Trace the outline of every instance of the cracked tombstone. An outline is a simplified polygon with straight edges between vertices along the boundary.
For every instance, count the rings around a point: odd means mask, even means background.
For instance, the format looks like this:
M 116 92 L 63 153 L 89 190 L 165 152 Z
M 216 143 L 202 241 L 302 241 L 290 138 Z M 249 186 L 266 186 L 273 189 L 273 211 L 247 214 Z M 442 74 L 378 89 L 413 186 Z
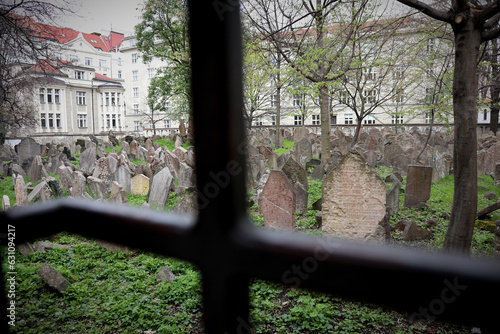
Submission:
M 323 183 L 322 212 L 322 230 L 324 236 L 367 241 L 387 241 L 389 233 L 386 209 L 386 185 L 376 171 L 368 165 L 362 155 L 352 150 L 342 160 L 339 165 L 327 174 Z
M 148 202 L 151 208 L 161 210 L 164 208 L 168 200 L 169 192 L 174 178 L 167 167 L 165 167 L 158 173 L 153 176 L 152 182 L 150 188 L 150 193 Z
M 273 170 L 270 173 L 259 200 L 259 211 L 262 212 L 265 226 L 271 228 L 278 230 L 285 230 L 292 231 L 295 227 L 296 196 L 291 183 L 283 171 Z

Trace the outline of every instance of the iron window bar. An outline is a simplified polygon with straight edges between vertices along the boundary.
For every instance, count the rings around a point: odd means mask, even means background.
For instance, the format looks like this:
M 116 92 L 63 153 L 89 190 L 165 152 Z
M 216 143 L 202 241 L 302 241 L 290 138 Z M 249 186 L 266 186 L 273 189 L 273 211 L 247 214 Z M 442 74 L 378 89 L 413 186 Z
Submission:
M 498 328 L 496 317 L 499 313 L 500 283 L 500 266 L 450 254 L 434 254 L 402 249 L 262 230 L 252 226 L 246 215 L 245 166 L 245 143 L 242 113 L 241 33 L 238 2 L 232 0 L 189 1 L 192 54 L 192 84 L 197 182 L 200 210 L 198 217 L 192 217 L 162 213 L 123 206 L 78 200 L 61 200 L 9 211 L 0 215 L 4 224 L 16 225 L 16 244 L 64 231 L 101 239 L 189 261 L 198 266 L 202 274 L 204 315 L 205 333 L 249 333 L 249 295 L 248 286 L 250 278 L 258 278 L 386 306 L 441 320 L 491 329 Z M 2 308 L 0 317 L 6 320 L 6 308 Z M 5 294 L 0 295 L 5 306 Z M 72 217 L 72 223 L 65 218 Z

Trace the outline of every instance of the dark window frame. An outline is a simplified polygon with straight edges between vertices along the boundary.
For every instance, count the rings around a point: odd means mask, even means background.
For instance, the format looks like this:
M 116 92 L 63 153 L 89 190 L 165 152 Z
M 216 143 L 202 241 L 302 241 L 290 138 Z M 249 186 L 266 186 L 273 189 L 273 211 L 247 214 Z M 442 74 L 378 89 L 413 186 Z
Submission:
M 202 273 L 205 333 L 247 333 L 249 325 L 249 280 L 253 277 L 335 294 L 344 297 L 380 304 L 415 313 L 438 303 L 445 305 L 444 311 L 435 316 L 439 319 L 480 327 L 495 329 L 499 307 L 493 302 L 500 299 L 500 266 L 449 254 L 432 254 L 389 247 L 266 231 L 253 226 L 246 215 L 245 168 L 245 143 L 242 112 L 241 59 L 241 41 L 239 11 L 234 2 L 229 0 L 221 7 L 212 2 L 190 2 L 191 34 L 192 49 L 193 103 L 197 165 L 197 183 L 200 211 L 197 217 L 180 216 L 128 207 L 113 208 L 111 204 L 71 200 L 56 201 L 0 213 L 0 220 L 4 225 L 2 244 L 7 240 L 7 224 L 15 226 L 17 244 L 63 231 L 106 240 L 189 261 L 198 266 Z M 67 225 L 67 216 L 79 216 L 79 221 Z M 6 307 L 1 307 L 0 317 L 6 319 Z M 206 31 L 210 31 L 214 38 L 206 39 Z M 4 304 L 7 296 L 0 294 Z M 2 321 L 4 328 L 8 330 L 6 321 Z M 295 273 L 302 268 L 301 276 Z

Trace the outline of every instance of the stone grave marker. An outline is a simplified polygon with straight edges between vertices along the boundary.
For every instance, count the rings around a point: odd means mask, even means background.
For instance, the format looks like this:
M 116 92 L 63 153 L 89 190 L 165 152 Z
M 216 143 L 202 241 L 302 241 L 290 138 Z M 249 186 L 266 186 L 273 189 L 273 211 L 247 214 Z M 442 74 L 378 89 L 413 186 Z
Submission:
M 294 190 L 291 183 L 283 172 L 284 171 L 274 170 L 270 172 L 270 173 L 259 200 L 259 211 L 262 212 L 265 226 L 269 228 L 280 230 L 287 230 L 292 231 L 295 227 L 295 219 L 296 199 Z
M 73 174 L 73 177 L 71 189 L 71 195 L 74 197 L 80 198 L 81 197 L 85 197 L 84 192 L 85 194 L 87 190 L 86 185 L 86 179 L 83 173 L 79 171 L 75 171 Z
M 150 189 L 149 202 L 151 208 L 160 210 L 164 208 L 168 200 L 170 188 L 174 178 L 167 167 L 165 167 L 158 173 L 154 175 Z
M 293 185 L 298 182 L 308 191 L 308 184 L 307 175 L 304 167 L 299 164 L 291 155 L 282 168 L 282 170 Z
M 498 163 L 495 165 L 494 180 L 496 186 L 500 186 L 500 163 Z
M 136 195 L 147 195 L 149 191 L 150 187 L 150 178 L 142 174 L 136 174 L 131 180 L 131 194 Z
M 105 181 L 95 177 L 91 176 L 90 175 L 87 179 L 88 187 L 89 185 L 89 190 L 93 197 L 99 199 L 103 199 L 108 198 L 109 193 L 105 184 Z
M 128 203 L 127 193 L 124 189 L 118 182 L 114 181 L 113 180 L 111 187 L 110 196 L 109 201 L 111 202 L 123 204 Z
M 44 264 L 37 272 L 40 277 L 44 280 L 44 282 L 52 288 L 60 292 L 65 291 L 70 284 L 68 280 L 61 275 L 55 268 L 48 264 Z
M 87 148 L 80 156 L 80 170 L 86 175 L 92 175 L 92 173 L 95 167 L 97 159 L 96 158 L 96 148 L 92 147 L 93 148 Z
M 194 169 L 189 166 L 186 163 L 182 162 L 180 164 L 179 171 L 177 177 L 178 185 L 176 189 L 178 194 L 183 195 L 186 191 L 188 189 L 195 186 L 194 177 Z
M 28 200 L 27 187 L 24 181 L 23 177 L 18 175 L 17 177 L 13 177 L 14 187 L 16 198 L 16 204 L 20 206 L 25 206 L 28 204 Z
M 41 157 L 37 154 L 33 159 L 33 160 L 30 167 L 29 166 L 28 174 L 30 177 L 30 182 L 35 183 L 40 181 L 42 177 L 47 176 L 48 176 L 48 174 L 43 165 Z
M 420 207 L 424 203 L 430 198 L 431 185 L 432 181 L 432 174 L 433 170 L 432 167 L 412 165 L 413 166 L 408 166 L 407 185 L 406 183 L 404 206 L 410 208 L 415 208 Z
M 294 147 L 296 161 L 303 166 L 305 166 L 312 158 L 312 145 L 308 138 L 307 137 L 303 137 L 300 141 L 295 142 Z
M 350 151 L 342 160 L 337 167 L 328 173 L 323 182 L 322 213 L 322 225 L 323 235 L 339 238 L 362 240 L 385 241 L 389 235 L 388 224 L 386 212 L 386 186 L 384 182 L 374 169 L 368 166 L 362 155 L 354 151 Z
M 41 154 L 41 145 L 35 141 L 36 140 L 30 137 L 27 137 L 22 139 L 20 143 L 15 147 L 18 155 L 18 164 L 22 166 L 26 171 L 29 164 L 30 164 L 34 157 Z

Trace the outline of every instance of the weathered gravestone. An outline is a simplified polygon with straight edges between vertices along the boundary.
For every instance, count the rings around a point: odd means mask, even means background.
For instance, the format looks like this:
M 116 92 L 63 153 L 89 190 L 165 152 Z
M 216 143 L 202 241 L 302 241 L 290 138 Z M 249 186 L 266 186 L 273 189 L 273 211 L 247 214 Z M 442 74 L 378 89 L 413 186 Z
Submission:
M 296 161 L 303 166 L 305 166 L 312 158 L 312 145 L 308 138 L 307 137 L 303 137 L 300 141 L 295 142 L 294 147 Z
M 48 264 L 44 264 L 37 272 L 40 277 L 44 280 L 44 282 L 52 288 L 60 292 L 65 291 L 70 284 L 68 280 L 61 275 L 55 268 Z
M 42 177 L 48 176 L 48 174 L 43 165 L 41 157 L 38 155 L 34 157 L 30 167 L 29 166 L 28 174 L 30 177 L 30 182 L 35 183 L 40 181 Z
M 80 161 L 79 159 L 80 166 L 80 170 L 86 175 L 92 175 L 93 170 L 94 170 L 97 159 L 96 158 L 96 148 L 91 147 L 85 150 L 80 156 Z
M 147 195 L 149 191 L 150 187 L 150 178 L 142 174 L 138 174 L 132 178 L 131 181 L 131 194 L 136 195 Z
M 34 140 L 32 137 L 27 137 L 22 139 L 20 143 L 15 147 L 18 155 L 18 164 L 22 166 L 26 171 L 29 164 L 30 164 L 34 157 L 38 155 L 41 156 L 41 145 Z
M 178 194 L 183 195 L 186 191 L 186 190 L 195 186 L 194 177 L 194 169 L 189 166 L 185 163 L 181 161 L 179 168 L 179 170 L 177 176 L 178 185 L 176 189 Z
M 16 198 L 16 204 L 19 206 L 25 206 L 28 204 L 28 200 L 27 187 L 22 176 L 18 175 L 17 177 L 13 177 L 14 187 Z
M 296 199 L 294 190 L 291 183 L 282 171 L 274 170 L 270 172 L 270 173 L 259 200 L 259 211 L 262 212 L 265 226 L 279 230 L 293 230 L 295 227 L 295 219 Z
M 109 192 L 105 184 L 105 181 L 95 177 L 91 176 L 90 175 L 87 179 L 89 190 L 93 197 L 99 199 L 103 199 L 108 198 Z
M 421 207 L 430 197 L 431 186 L 432 180 L 432 174 L 433 170 L 432 167 L 420 166 L 412 165 L 414 166 L 408 166 L 407 185 L 406 184 L 404 206 L 410 208 L 414 208 Z
M 345 156 L 337 167 L 327 174 L 323 183 L 322 220 L 323 235 L 341 238 L 363 240 L 386 241 L 389 235 L 386 211 L 386 185 L 379 175 L 370 167 L 358 152 L 352 151 Z
M 153 177 L 152 182 L 150 189 L 149 202 L 150 206 L 154 209 L 163 209 L 167 203 L 170 189 L 172 182 L 174 178 L 167 167 L 165 167 L 158 173 Z
M 289 157 L 285 164 L 283 165 L 282 170 L 288 178 L 293 185 L 298 182 L 308 191 L 308 184 L 307 175 L 304 167 L 301 166 L 293 157 Z

